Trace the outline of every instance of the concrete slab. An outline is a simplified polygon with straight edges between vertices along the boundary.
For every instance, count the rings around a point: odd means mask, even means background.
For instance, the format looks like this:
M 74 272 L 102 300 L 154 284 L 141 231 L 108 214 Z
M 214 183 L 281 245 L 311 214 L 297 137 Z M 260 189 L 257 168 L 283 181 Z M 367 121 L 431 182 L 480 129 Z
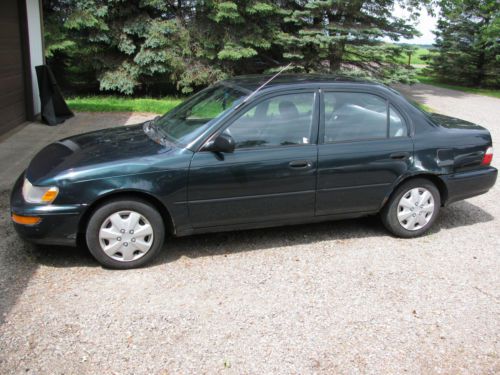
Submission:
M 117 112 L 115 113 L 78 113 L 72 118 L 63 123 L 56 126 L 49 126 L 39 123 L 33 123 L 20 127 L 18 131 L 12 133 L 0 141 L 0 191 L 10 189 L 17 178 L 28 165 L 33 156 L 44 147 L 49 144 L 60 139 L 73 135 L 106 128 L 137 124 L 155 117 L 155 114 L 145 113 L 127 113 Z

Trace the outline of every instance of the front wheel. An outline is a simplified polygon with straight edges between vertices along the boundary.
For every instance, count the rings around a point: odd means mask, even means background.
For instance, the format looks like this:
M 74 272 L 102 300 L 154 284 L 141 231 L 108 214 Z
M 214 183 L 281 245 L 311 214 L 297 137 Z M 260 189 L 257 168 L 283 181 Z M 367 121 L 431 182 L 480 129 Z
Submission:
M 437 218 L 441 204 L 440 193 L 434 184 L 428 180 L 424 179 L 414 179 L 402 184 L 394 193 L 389 201 L 381 212 L 381 216 L 383 224 L 390 232 L 399 237 L 409 238 L 419 236 L 426 232 L 432 225 Z
M 165 227 L 161 216 L 157 210 L 149 204 L 143 201 L 134 199 L 118 199 L 110 201 L 97 209 L 92 215 L 87 226 L 86 240 L 89 250 L 99 263 L 105 267 L 119 269 L 129 269 L 142 266 L 147 263 L 157 255 L 163 244 L 165 233 Z

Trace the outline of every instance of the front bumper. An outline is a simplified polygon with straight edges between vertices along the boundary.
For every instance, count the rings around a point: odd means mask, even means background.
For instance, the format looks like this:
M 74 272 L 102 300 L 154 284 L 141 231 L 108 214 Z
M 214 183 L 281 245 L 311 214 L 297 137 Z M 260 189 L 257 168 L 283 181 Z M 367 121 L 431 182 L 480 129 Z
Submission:
M 461 200 L 485 193 L 493 187 L 496 181 L 498 172 L 496 168 L 492 167 L 487 167 L 487 168 L 471 171 L 457 173 L 448 175 L 440 176 L 446 186 L 447 192 L 447 197 L 445 202 L 445 205 Z
M 21 216 L 31 216 L 40 217 L 41 221 L 37 224 L 31 225 L 24 225 L 13 223 L 15 229 L 20 237 L 34 243 L 58 245 L 75 246 L 77 238 L 79 225 L 81 216 L 86 206 L 84 205 L 56 205 L 58 204 L 42 205 L 32 204 L 25 201 L 22 195 L 22 186 L 24 178 L 24 172 L 16 181 L 11 194 L 11 212 Z

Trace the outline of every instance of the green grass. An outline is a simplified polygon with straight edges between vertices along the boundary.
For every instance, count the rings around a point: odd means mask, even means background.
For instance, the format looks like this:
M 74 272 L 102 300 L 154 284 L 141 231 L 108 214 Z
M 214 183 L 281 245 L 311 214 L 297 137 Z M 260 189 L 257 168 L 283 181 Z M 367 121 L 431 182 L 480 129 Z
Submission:
M 160 114 L 164 114 L 165 113 L 183 101 L 183 98 L 167 97 L 162 99 L 142 98 L 132 98 L 109 96 L 93 96 L 91 97 L 74 97 L 66 100 L 69 106 L 72 110 L 84 112 L 148 112 Z
M 428 54 L 429 54 L 429 50 L 425 48 L 419 47 L 417 50 L 412 53 L 411 60 L 411 64 L 414 65 L 426 65 L 427 61 L 423 60 L 422 57 Z M 408 62 L 408 55 L 404 53 L 398 59 L 398 61 L 402 64 L 407 64 Z
M 419 75 L 417 77 L 420 82 L 423 83 L 445 88 L 460 91 L 489 96 L 497 98 L 500 98 L 500 90 L 491 89 L 477 88 L 462 86 L 448 84 L 442 83 L 435 79 L 436 78 Z
M 427 105 L 414 101 L 415 104 L 422 110 L 426 112 L 432 113 L 436 111 L 435 110 Z
M 429 50 L 425 48 L 418 48 L 417 51 L 416 50 L 414 54 L 412 54 L 411 61 L 412 64 L 422 65 L 426 65 L 428 63 L 427 61 L 422 59 L 422 57 L 427 55 L 429 54 Z

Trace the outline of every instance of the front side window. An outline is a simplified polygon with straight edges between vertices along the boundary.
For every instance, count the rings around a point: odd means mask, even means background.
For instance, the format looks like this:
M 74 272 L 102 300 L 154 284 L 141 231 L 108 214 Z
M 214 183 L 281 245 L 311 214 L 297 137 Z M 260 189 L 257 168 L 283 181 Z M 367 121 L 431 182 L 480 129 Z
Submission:
M 376 95 L 366 93 L 328 92 L 324 94 L 325 120 L 325 134 L 324 141 L 327 143 L 373 139 L 380 139 L 389 137 L 398 137 L 406 135 L 406 126 L 402 117 L 392 105 L 388 111 L 388 101 Z
M 232 123 L 225 131 L 225 132 L 233 137 L 237 148 L 262 147 L 294 145 L 309 144 L 312 131 L 315 93 L 303 93 L 279 95 L 262 101 L 252 107 Z

